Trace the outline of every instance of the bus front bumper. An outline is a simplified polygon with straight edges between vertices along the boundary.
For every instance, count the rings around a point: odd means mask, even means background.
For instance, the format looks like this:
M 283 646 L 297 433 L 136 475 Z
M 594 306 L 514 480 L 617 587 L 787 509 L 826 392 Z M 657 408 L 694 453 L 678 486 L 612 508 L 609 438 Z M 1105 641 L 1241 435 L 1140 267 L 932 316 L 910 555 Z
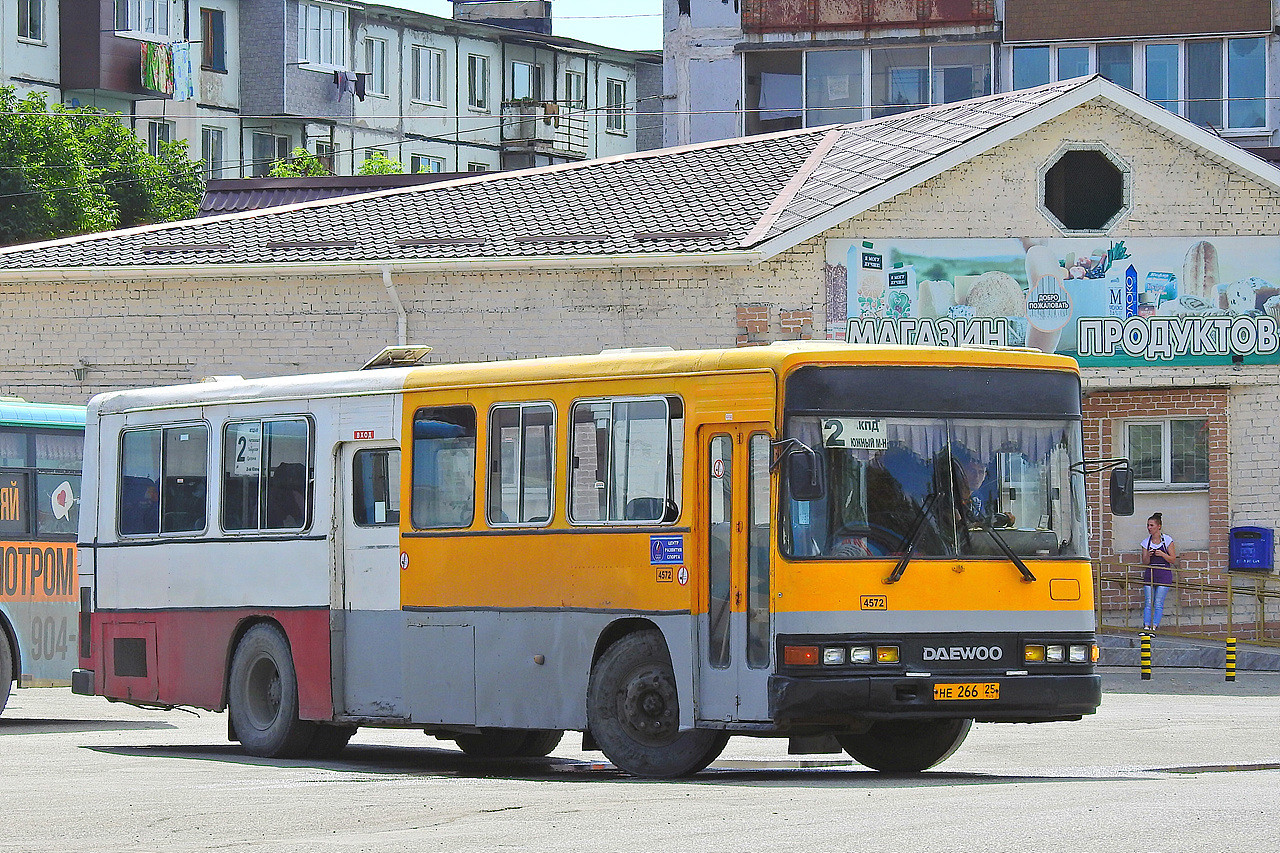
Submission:
M 1101 701 L 1101 676 L 1090 674 L 1018 675 L 1014 676 L 977 674 L 938 676 L 798 677 L 775 675 L 769 678 L 770 715 L 774 722 L 799 725 L 846 725 L 878 720 L 969 717 L 981 722 L 1043 722 L 1076 719 L 1095 712 Z M 954 693 L 957 685 L 979 686 L 984 693 L 994 692 L 986 685 L 998 685 L 998 697 L 989 699 L 935 699 L 935 693 Z

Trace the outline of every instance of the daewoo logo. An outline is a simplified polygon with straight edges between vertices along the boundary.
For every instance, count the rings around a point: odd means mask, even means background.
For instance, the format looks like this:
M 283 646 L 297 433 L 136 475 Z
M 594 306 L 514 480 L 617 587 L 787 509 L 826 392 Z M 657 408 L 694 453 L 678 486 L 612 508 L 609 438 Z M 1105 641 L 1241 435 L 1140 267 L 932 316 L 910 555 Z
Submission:
M 952 647 L 923 647 L 923 660 L 928 661 L 1001 660 L 1004 651 L 998 646 L 973 646 L 965 647 L 956 646 Z

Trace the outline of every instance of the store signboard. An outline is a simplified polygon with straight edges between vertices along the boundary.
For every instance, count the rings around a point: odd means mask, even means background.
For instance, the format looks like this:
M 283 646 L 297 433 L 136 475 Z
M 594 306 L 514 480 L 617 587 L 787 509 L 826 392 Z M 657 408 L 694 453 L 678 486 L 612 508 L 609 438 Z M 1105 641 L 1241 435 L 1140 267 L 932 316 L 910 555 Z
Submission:
M 827 240 L 829 320 L 844 325 L 848 342 L 904 344 L 1025 346 L 1076 356 L 1084 364 L 1103 365 L 1159 362 L 1216 363 L 1245 360 L 1251 363 L 1280 363 L 1280 237 L 1193 238 L 1087 238 L 1019 239 Z

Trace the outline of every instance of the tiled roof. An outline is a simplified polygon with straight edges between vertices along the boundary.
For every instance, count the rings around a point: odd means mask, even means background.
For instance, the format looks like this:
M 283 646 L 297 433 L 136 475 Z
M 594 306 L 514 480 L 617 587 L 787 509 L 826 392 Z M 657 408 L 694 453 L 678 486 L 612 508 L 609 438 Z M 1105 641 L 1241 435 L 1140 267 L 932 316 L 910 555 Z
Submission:
M 381 190 L 461 178 L 468 173 L 415 173 L 363 176 L 326 176 L 316 177 L 215 179 L 207 181 L 198 216 L 204 216 L 290 205 L 309 201 L 361 194 Z
M 928 171 L 921 167 L 1081 86 L 1102 83 L 1102 93 L 1121 90 L 1096 78 L 1083 78 L 1032 89 L 939 106 L 871 121 L 711 143 L 516 172 L 493 173 L 452 181 L 14 247 L 0 251 L 0 270 L 150 267 L 236 264 L 397 263 L 458 260 L 646 257 L 700 253 L 738 253 L 811 230 L 816 220 L 897 179 Z

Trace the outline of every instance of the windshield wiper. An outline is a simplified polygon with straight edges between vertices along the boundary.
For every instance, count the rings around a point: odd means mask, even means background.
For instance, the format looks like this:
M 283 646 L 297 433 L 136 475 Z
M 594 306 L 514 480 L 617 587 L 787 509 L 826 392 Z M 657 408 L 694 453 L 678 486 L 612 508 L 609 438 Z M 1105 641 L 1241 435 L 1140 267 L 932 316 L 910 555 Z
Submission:
M 1020 558 L 1009 546 L 1006 541 L 995 529 L 990 518 L 982 519 L 973 518 L 979 528 L 989 534 L 1006 557 L 1013 562 L 1021 574 L 1024 582 L 1030 583 L 1036 581 L 1035 577 L 1026 565 Z
M 892 584 L 897 582 L 903 575 L 917 545 L 931 506 L 938 496 L 936 492 L 931 492 L 926 497 L 920 508 L 916 521 L 906 541 L 906 549 L 890 575 L 884 579 L 884 584 Z

